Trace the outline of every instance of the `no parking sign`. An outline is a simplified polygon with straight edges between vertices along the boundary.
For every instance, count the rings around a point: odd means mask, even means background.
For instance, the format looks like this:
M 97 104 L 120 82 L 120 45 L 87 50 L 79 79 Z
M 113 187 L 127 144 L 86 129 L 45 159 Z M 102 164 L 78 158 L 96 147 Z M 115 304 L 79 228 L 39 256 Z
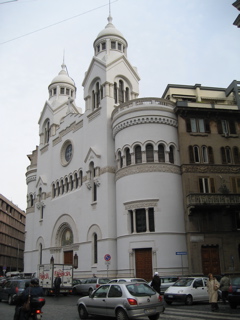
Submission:
M 110 263 L 111 257 L 111 255 L 109 254 L 105 254 L 104 259 L 105 261 Z

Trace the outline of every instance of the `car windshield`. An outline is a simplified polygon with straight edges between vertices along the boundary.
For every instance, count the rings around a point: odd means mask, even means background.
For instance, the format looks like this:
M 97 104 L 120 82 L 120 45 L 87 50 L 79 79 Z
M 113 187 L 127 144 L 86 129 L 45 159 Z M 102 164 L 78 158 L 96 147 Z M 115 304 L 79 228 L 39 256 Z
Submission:
M 99 280 L 99 284 L 104 284 L 108 283 L 110 279 L 106 278 L 102 278 L 100 279 Z
M 195 278 L 182 278 L 180 279 L 173 284 L 173 286 L 182 287 L 187 287 L 191 285 L 194 279 Z
M 156 294 L 156 293 L 151 287 L 144 283 L 134 283 L 136 284 L 132 284 L 126 285 L 126 287 L 130 294 L 137 297 L 138 296 L 151 296 Z
M 237 286 L 239 286 L 240 284 L 240 277 L 236 277 L 238 278 L 234 278 L 231 280 L 231 284 Z

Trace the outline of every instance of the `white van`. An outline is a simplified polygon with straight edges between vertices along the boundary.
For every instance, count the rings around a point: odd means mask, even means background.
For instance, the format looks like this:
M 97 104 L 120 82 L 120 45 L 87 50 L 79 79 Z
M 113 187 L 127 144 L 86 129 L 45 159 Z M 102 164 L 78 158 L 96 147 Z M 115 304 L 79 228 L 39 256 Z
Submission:
M 200 301 L 208 301 L 209 299 L 207 288 L 206 284 L 208 279 L 205 277 L 182 277 L 178 280 L 164 292 L 164 300 L 165 300 L 167 304 L 171 304 L 173 302 L 183 302 L 187 305 L 192 305 L 193 302 Z

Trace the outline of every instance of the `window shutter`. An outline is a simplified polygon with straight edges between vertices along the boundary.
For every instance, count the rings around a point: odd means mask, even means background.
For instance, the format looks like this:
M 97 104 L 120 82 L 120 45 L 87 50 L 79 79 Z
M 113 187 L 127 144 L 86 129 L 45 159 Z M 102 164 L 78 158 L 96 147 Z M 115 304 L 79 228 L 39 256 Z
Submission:
M 208 147 L 208 154 L 209 162 L 210 164 L 214 164 L 214 158 L 213 151 L 212 147 Z
M 221 134 L 223 133 L 221 121 L 220 120 L 218 121 L 217 122 L 218 133 Z
M 210 178 L 210 187 L 211 193 L 215 193 L 214 179 L 215 178 Z
M 203 180 L 201 177 L 199 180 L 199 185 L 200 193 L 203 193 L 204 192 L 203 185 Z
M 191 126 L 190 119 L 188 118 L 184 121 L 186 121 L 186 130 L 187 132 L 191 132 Z
M 189 159 L 190 163 L 194 163 L 193 148 L 192 146 L 189 146 Z
M 239 156 L 239 152 L 238 147 L 234 147 L 233 150 L 234 163 L 237 164 L 239 164 L 240 163 Z
M 211 133 L 210 128 L 209 120 L 206 120 L 205 118 L 205 132 L 210 133 Z
M 235 123 L 234 121 L 229 121 L 229 126 L 230 134 L 236 134 L 236 130 Z
M 226 164 L 227 163 L 226 159 L 225 148 L 223 147 L 221 147 L 221 154 L 222 160 L 222 164 Z

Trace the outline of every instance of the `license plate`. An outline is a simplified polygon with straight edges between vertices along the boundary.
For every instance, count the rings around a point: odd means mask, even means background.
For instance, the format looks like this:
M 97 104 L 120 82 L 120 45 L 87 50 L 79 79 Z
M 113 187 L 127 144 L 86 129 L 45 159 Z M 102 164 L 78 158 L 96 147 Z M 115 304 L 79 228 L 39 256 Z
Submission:
M 173 295 L 169 295 L 166 297 L 170 298 L 173 298 Z
M 37 318 L 35 319 L 42 319 L 42 315 L 41 314 L 37 314 L 36 316 Z
M 145 314 L 149 314 L 156 313 L 156 309 L 145 309 Z

